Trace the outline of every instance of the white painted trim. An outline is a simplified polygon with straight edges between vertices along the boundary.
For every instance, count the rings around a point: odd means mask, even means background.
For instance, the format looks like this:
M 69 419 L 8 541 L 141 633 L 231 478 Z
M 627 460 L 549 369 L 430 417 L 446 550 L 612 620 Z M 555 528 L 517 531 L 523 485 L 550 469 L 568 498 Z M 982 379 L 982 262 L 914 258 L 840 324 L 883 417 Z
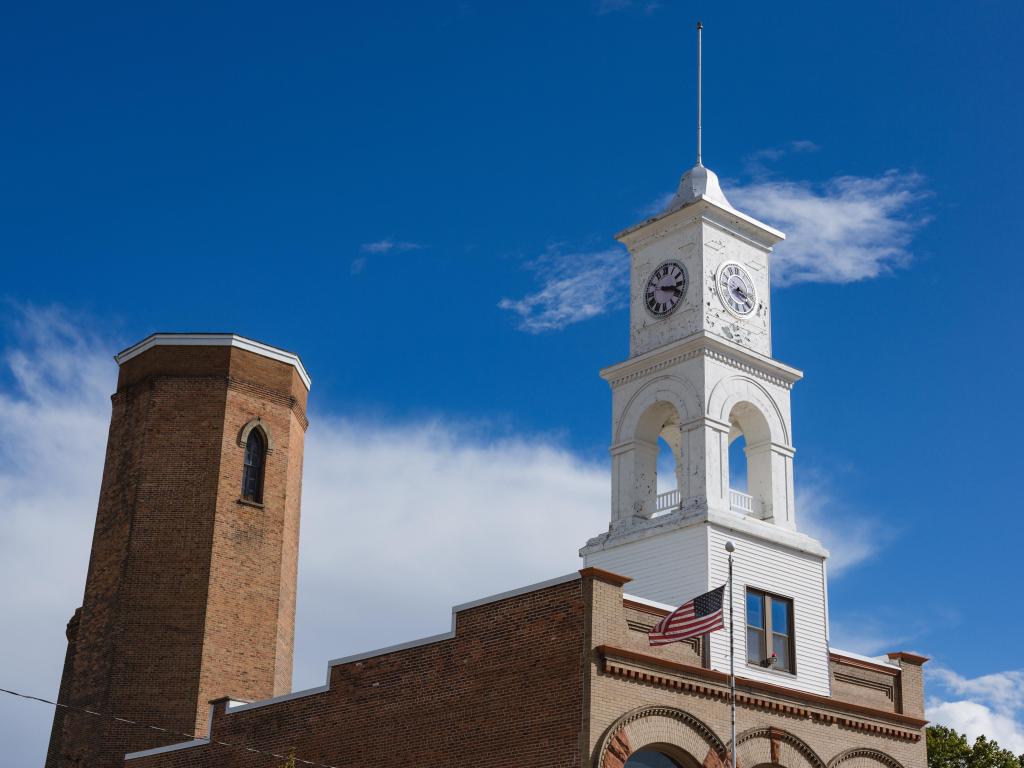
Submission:
M 210 743 L 210 739 L 196 739 L 191 741 L 129 753 L 124 754 L 124 760 L 131 760 L 180 750 L 193 747 L 206 745 Z
M 767 237 L 769 248 L 776 242 L 783 241 L 786 237 L 784 233 L 748 215 L 705 195 L 699 196 L 678 209 L 663 212 L 629 227 L 615 234 L 614 238 L 629 246 L 627 241 L 640 239 L 647 230 L 654 230 L 656 225 L 662 229 L 668 229 L 690 217 L 695 218 L 710 210 L 715 215 L 734 218 L 751 229 L 758 235 Z M 717 222 L 718 226 L 724 225 Z
M 623 599 L 626 600 L 670 612 L 675 610 L 680 606 L 674 606 L 645 598 L 635 595 L 624 593 Z
M 125 754 L 124 759 L 129 760 L 151 756 L 198 746 L 202 746 L 210 743 L 210 737 L 178 743 Z M 212 737 L 212 732 L 214 709 L 212 703 L 209 708 L 207 733 Z
M 625 376 L 642 373 L 651 368 L 679 356 L 708 349 L 736 358 L 740 362 L 768 375 L 776 377 L 790 384 L 797 382 L 803 377 L 803 372 L 753 350 L 741 346 L 706 330 L 700 330 L 684 338 L 640 354 L 600 370 L 599 375 L 610 383 Z
M 287 701 L 325 692 L 329 690 L 329 685 L 325 684 L 323 685 L 301 690 L 254 702 L 229 702 L 225 711 L 232 714 L 238 712 L 263 707 L 268 705 Z
M 899 671 L 901 667 L 884 657 L 873 657 L 849 651 L 841 650 L 833 647 L 829 647 L 829 653 L 839 656 L 870 663 L 876 665 L 892 668 L 894 670 Z
M 294 366 L 307 389 L 311 388 L 311 380 L 299 357 L 294 353 L 234 334 L 202 333 L 154 333 L 132 346 L 120 352 L 114 356 L 115 361 L 120 365 L 150 349 L 157 346 L 229 346 L 244 350 Z

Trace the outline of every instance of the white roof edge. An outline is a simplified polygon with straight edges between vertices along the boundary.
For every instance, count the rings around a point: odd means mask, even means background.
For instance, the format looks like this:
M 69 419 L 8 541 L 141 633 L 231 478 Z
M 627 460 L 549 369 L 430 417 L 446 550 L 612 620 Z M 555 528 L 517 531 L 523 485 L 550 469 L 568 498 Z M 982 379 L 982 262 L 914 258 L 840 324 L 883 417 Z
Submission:
M 893 668 L 895 670 L 900 670 L 901 667 L 884 657 L 873 657 L 850 651 L 843 650 L 830 646 L 828 652 L 841 656 L 870 663 Z
M 210 743 L 210 739 L 206 738 L 196 739 L 191 741 L 178 743 L 125 754 L 123 759 L 128 760 L 137 759 L 193 747 L 206 745 Z
M 622 599 L 670 612 L 674 611 L 679 606 L 671 606 L 671 605 L 655 601 L 635 595 L 624 593 Z
M 125 754 L 124 759 L 129 760 L 205 745 L 210 743 L 210 738 L 198 738 L 192 740 Z M 208 710 L 207 733 L 212 735 L 214 709 L 214 705 L 210 703 Z
M 267 699 L 253 702 L 229 702 L 225 711 L 228 713 L 234 713 L 247 710 L 254 709 L 273 704 L 313 695 L 325 692 L 330 689 L 327 684 L 284 694 Z
M 150 349 L 157 346 L 229 346 L 241 349 L 291 365 L 295 368 L 307 389 L 311 388 L 311 380 L 298 355 L 294 353 L 251 339 L 234 334 L 224 333 L 153 333 L 138 343 L 120 352 L 114 356 L 115 361 L 120 365 Z
M 668 218 L 674 214 L 684 211 L 699 203 L 706 203 L 724 213 L 736 217 L 746 224 L 762 231 L 779 241 L 786 240 L 785 234 L 779 230 L 757 219 L 734 208 L 731 204 L 725 205 L 711 197 L 702 194 L 677 209 L 663 211 L 651 217 L 626 228 L 613 235 L 616 240 L 621 240 L 651 225 Z

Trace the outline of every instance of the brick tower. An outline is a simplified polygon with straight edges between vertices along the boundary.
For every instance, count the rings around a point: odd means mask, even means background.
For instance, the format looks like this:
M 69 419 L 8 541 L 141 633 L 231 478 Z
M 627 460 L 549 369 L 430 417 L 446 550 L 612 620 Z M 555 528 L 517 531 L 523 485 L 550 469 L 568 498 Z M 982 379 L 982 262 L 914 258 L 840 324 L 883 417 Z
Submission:
M 309 379 L 297 355 L 231 334 L 155 334 L 115 356 L 119 370 L 83 604 L 68 624 L 68 648 L 59 695 L 62 702 L 187 733 L 206 734 L 210 699 L 227 696 L 241 700 L 263 699 L 288 692 L 291 685 L 302 464 Z M 124 753 L 181 741 L 180 737 L 59 709 L 54 721 L 45 768 L 105 768 L 122 765 Z

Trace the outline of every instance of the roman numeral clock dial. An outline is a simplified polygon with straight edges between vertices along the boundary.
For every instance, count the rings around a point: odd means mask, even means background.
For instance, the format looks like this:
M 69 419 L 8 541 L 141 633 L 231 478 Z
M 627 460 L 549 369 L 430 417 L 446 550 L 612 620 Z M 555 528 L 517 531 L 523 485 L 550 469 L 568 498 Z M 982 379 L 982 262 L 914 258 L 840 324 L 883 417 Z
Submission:
M 734 314 L 742 317 L 750 315 L 754 310 L 757 304 L 756 290 L 752 280 L 746 270 L 738 264 L 733 262 L 727 262 L 719 268 L 716 280 L 717 291 L 720 299 L 726 308 Z
M 645 289 L 644 302 L 649 312 L 656 317 L 661 318 L 670 314 L 678 307 L 685 295 L 688 285 L 687 273 L 683 265 L 673 261 L 668 261 L 657 267 L 648 279 Z

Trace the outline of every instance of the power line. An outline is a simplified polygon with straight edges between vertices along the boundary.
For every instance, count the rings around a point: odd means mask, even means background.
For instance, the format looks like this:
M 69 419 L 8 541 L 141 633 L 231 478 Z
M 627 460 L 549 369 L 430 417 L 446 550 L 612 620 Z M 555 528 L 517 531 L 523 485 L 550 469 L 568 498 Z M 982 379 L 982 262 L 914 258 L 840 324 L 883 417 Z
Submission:
M 199 736 L 153 725 L 147 724 L 82 707 L 65 704 L 4 688 L 0 688 L 0 692 L 4 693 L 23 699 L 30 700 L 73 711 L 79 712 L 93 716 L 110 719 L 121 723 L 133 725 L 189 740 L 202 740 L 209 744 L 223 746 L 277 759 L 289 760 L 316 768 L 338 768 L 331 765 L 299 758 L 293 754 L 285 755 L 247 746 Z

